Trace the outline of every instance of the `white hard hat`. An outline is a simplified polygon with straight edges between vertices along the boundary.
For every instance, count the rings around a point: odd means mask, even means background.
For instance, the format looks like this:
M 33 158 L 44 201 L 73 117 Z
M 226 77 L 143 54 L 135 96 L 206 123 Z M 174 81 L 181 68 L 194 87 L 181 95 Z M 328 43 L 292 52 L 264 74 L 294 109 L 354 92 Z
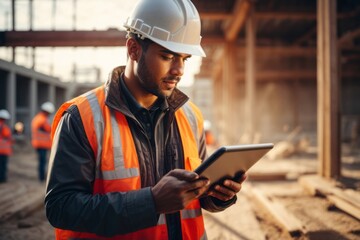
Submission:
M 9 120 L 10 118 L 10 114 L 7 110 L 3 109 L 1 110 L 0 111 L 0 119 L 2 119 Z
M 204 120 L 204 129 L 205 131 L 209 131 L 211 128 L 211 122 L 208 120 Z
M 197 10 L 190 0 L 139 0 L 137 4 L 125 23 L 124 26 L 128 31 L 139 34 L 143 37 L 148 38 L 158 44 L 174 52 L 195 55 L 203 57 L 206 56 L 200 44 L 201 40 L 200 31 L 201 33 L 201 24 L 199 15 Z
M 54 105 L 50 102 L 46 102 L 41 105 L 41 110 L 42 110 L 51 114 L 52 113 L 56 110 L 55 109 Z

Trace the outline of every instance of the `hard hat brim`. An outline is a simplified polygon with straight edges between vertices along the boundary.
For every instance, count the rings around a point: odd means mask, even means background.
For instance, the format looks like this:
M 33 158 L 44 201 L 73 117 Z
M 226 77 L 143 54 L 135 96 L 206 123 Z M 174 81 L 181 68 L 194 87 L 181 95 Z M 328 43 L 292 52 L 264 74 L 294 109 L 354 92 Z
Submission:
M 206 57 L 206 55 L 203 49 L 200 45 L 192 45 L 177 43 L 168 41 L 164 41 L 154 38 L 150 36 L 147 36 L 144 34 L 143 33 L 144 37 L 148 38 L 154 42 L 173 52 L 178 53 L 188 54 L 202 57 Z

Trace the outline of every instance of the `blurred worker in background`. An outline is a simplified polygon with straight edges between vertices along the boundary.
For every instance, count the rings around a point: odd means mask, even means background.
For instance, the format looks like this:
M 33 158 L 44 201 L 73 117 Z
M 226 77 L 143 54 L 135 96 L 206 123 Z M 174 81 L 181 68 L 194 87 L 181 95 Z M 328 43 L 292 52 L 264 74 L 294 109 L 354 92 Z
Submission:
M 206 120 L 205 119 L 204 124 L 205 138 L 207 146 L 208 145 L 214 145 L 215 143 L 215 138 L 211 130 L 211 125 L 210 121 Z
M 31 124 L 32 134 L 32 145 L 37 152 L 38 156 L 38 178 L 42 183 L 45 179 L 47 152 L 51 147 L 51 139 L 50 135 L 51 131 L 51 124 L 49 120 L 49 116 L 55 111 L 54 105 L 50 102 L 46 102 L 41 105 L 41 110 L 33 119 Z
M 11 130 L 6 123 L 7 122 L 5 121 L 10 119 L 10 115 L 8 111 L 4 109 L 0 110 L 0 183 L 3 183 L 7 181 L 7 168 L 8 158 L 12 153 L 12 137 Z
M 27 145 L 27 142 L 24 133 L 24 124 L 22 122 L 19 122 L 15 123 L 13 131 L 13 137 L 15 141 L 17 146 L 18 146 L 22 149 L 23 148 Z
M 243 179 L 236 181 L 228 179 L 207 192 L 209 180 L 200 178 L 193 170 L 206 158 L 206 149 L 202 115 L 197 107 L 189 101 L 187 96 L 175 87 L 184 73 L 185 61 L 193 55 L 206 56 L 200 45 L 200 18 L 195 6 L 188 0 L 140 0 L 124 25 L 128 32 L 126 46 L 128 57 L 126 66 L 115 68 L 106 84 L 68 102 L 62 105 L 55 116 L 52 132 L 53 142 L 45 200 L 47 217 L 56 230 L 57 239 L 104 239 L 104 235 L 110 239 L 206 239 L 201 207 L 213 212 L 224 210 L 236 202 L 236 193 L 240 191 Z
M 205 140 L 208 152 L 211 153 L 217 148 L 217 143 L 214 135 L 211 129 L 211 122 L 209 120 L 205 120 L 204 123 Z

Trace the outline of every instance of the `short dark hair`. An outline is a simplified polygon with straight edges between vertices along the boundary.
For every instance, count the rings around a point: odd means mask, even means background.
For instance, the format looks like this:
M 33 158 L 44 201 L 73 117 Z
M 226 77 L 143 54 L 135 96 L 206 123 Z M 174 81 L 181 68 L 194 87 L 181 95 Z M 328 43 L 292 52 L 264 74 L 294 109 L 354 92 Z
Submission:
M 150 44 L 154 43 L 153 41 L 147 38 L 142 38 L 141 35 L 133 32 L 128 32 L 128 33 L 127 37 L 129 38 L 133 38 L 139 43 L 142 48 L 143 51 L 146 52 Z

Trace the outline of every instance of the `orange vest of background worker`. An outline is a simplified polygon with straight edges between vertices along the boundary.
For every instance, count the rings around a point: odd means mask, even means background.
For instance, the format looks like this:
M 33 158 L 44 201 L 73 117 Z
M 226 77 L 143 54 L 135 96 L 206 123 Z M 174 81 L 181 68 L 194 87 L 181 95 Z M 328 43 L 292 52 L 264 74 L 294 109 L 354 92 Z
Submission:
M 7 180 L 7 166 L 8 158 L 12 153 L 12 138 L 11 129 L 5 124 L 6 120 L 10 119 L 10 115 L 8 111 L 6 110 L 0 110 L 0 183 L 6 182 Z
M 68 102 L 61 106 L 54 119 L 52 128 L 55 130 L 63 113 L 71 104 L 75 103 L 80 111 L 81 118 L 83 122 L 86 134 L 95 153 L 99 150 L 97 144 L 101 137 L 107 144 L 102 145 L 102 153 L 96 161 L 101 162 L 97 170 L 99 178 L 95 178 L 93 194 L 105 194 L 111 192 L 137 190 L 141 188 L 141 181 L 139 173 L 139 162 L 137 158 L 137 154 L 131 131 L 125 116 L 121 113 L 113 114 L 101 99 L 104 99 L 105 92 L 104 87 L 99 87 L 88 96 L 83 95 Z M 182 109 L 176 112 L 175 117 L 178 119 L 180 136 L 195 136 L 192 138 L 182 138 L 185 156 L 185 169 L 190 170 L 194 170 L 201 162 L 197 148 L 197 140 L 196 133 L 201 131 L 200 127 L 202 120 L 199 115 L 198 109 L 190 103 L 185 105 Z M 181 216 L 182 234 L 185 239 L 202 239 L 206 236 L 204 226 L 200 203 L 198 198 L 189 204 L 185 209 L 181 210 Z M 161 214 L 159 218 L 157 226 L 147 228 L 123 235 L 116 235 L 110 239 L 168 239 L 165 215 Z M 60 229 L 56 229 L 56 240 L 75 239 L 97 239 L 101 237 L 94 234 L 78 232 Z M 88 101 L 88 98 L 97 97 L 98 102 L 102 104 L 100 107 L 105 125 L 104 129 L 98 124 L 94 124 L 94 118 L 93 113 L 98 106 L 92 102 Z M 118 149 L 116 155 L 113 148 Z M 187 119 L 194 120 L 191 124 Z M 187 116 L 190 113 L 192 117 Z M 127 166 L 123 169 L 121 166 Z
M 43 182 L 45 179 L 45 168 L 46 164 L 47 152 L 51 147 L 51 143 L 52 144 L 50 135 L 51 131 L 51 124 L 49 121 L 49 115 L 54 112 L 55 108 L 51 102 L 46 102 L 41 105 L 41 110 L 33 119 L 31 124 L 32 134 L 32 145 L 36 150 L 38 154 L 38 158 L 39 162 L 38 167 L 38 176 L 40 181 Z

